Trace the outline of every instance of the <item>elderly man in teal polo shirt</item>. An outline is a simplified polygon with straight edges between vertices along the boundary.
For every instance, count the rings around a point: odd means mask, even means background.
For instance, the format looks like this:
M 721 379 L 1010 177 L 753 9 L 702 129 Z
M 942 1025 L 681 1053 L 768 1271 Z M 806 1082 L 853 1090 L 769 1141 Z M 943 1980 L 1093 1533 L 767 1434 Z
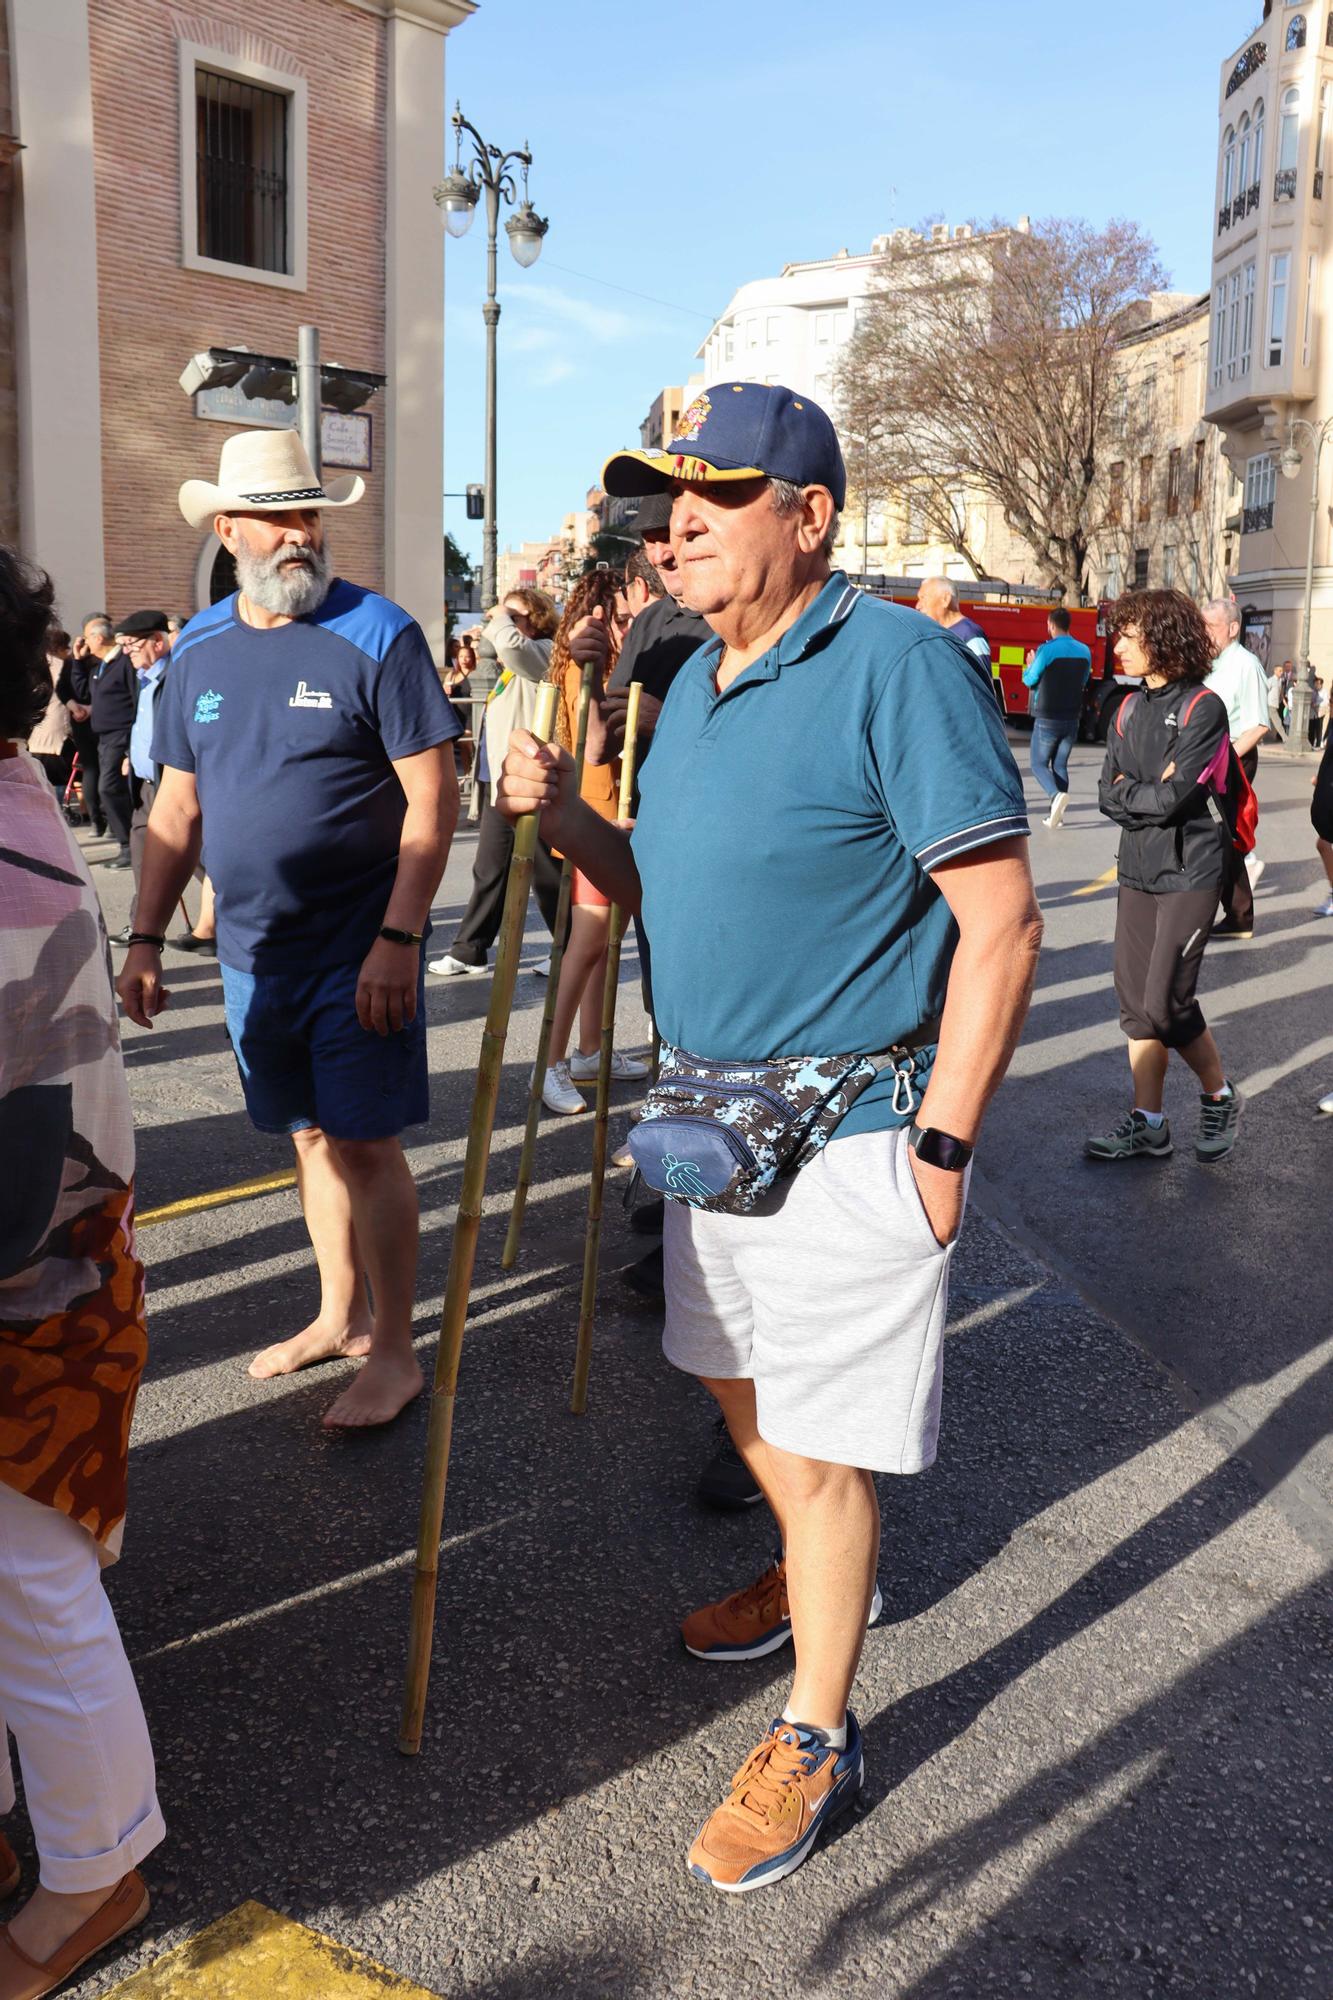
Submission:
M 780 1527 L 780 1557 L 757 1582 L 687 1617 L 681 1629 L 689 1652 L 719 1665 L 795 1646 L 791 1696 L 689 1848 L 691 1872 L 728 1893 L 758 1888 L 790 1874 L 864 1781 L 860 1729 L 846 1706 L 867 1628 L 878 1611 L 879 1510 L 872 1474 L 922 1471 L 936 1455 L 948 1272 L 982 1117 L 1015 1049 L 1030 998 L 1042 930 L 1027 859 L 1024 794 L 993 699 L 961 650 L 917 612 L 866 597 L 829 566 L 846 477 L 834 427 L 818 406 L 782 387 L 728 382 L 695 399 L 664 453 L 620 452 L 604 470 L 610 494 L 671 493 L 671 537 L 689 604 L 716 634 L 679 672 L 657 724 L 632 839 L 578 801 L 569 754 L 516 732 L 500 779 L 499 804 L 512 817 L 539 810 L 542 831 L 623 906 L 640 911 L 653 953 L 655 1013 L 668 1061 L 831 1068 L 862 1055 L 881 1062 L 823 1146 L 745 1212 L 725 1212 L 689 1194 L 666 1203 L 664 1352 L 710 1388 Z

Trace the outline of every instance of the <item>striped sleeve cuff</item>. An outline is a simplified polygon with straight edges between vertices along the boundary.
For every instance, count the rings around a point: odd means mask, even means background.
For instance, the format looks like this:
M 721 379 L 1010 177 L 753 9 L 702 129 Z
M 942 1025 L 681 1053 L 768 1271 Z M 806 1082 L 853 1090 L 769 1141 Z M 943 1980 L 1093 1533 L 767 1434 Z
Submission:
M 915 857 L 924 873 L 929 873 L 942 864 L 974 849 L 1006 839 L 1031 836 L 1027 813 L 1010 813 L 965 827 L 929 844 L 917 852 Z

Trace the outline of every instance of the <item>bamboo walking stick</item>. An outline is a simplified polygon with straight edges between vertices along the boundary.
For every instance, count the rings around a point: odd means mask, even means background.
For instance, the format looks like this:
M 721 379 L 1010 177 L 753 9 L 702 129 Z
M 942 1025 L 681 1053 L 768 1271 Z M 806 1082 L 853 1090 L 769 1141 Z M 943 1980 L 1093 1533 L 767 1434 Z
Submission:
M 420 1750 L 434 1628 L 439 1554 L 456 1392 L 498 1090 L 527 907 L 539 818 L 533 813 L 518 821 L 469 1125 L 459 1205 L 453 1235 L 431 1400 L 413 1589 L 407 1671 L 398 1747 L 406 1755 Z M 532 733 L 544 742 L 551 737 L 558 690 L 548 682 L 539 691 Z
M 571 895 L 572 865 L 567 855 L 562 864 L 555 926 L 546 991 L 535 1062 L 530 1085 L 527 1118 L 511 1212 L 501 1261 L 503 1270 L 512 1270 L 517 1258 L 540 1121 L 543 1088 L 564 949 Z M 580 690 L 575 756 L 575 791 L 579 791 L 583 775 L 588 720 L 597 663 L 589 661 L 584 668 Z
M 600 1055 L 581 1300 L 571 1410 L 581 1416 L 586 1410 L 598 1268 L 609 1115 L 610 1086 L 621 945 L 627 917 L 621 905 L 613 905 L 610 919 L 603 1001 Z M 641 683 L 633 681 L 629 686 L 618 812 L 621 821 L 629 817 L 632 803 Z

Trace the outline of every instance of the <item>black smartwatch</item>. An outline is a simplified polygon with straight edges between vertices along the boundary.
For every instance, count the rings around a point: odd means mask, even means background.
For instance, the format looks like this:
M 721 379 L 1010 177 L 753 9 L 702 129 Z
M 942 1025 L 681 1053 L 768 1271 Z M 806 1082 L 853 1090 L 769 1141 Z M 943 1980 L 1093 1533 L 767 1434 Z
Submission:
M 423 941 L 423 934 L 387 926 L 380 926 L 378 936 L 386 940 L 400 945 L 420 945 Z
M 912 1125 L 909 1135 L 909 1144 L 914 1152 L 923 1162 L 944 1171 L 959 1173 L 964 1171 L 973 1158 L 973 1149 L 971 1145 L 941 1131 Z

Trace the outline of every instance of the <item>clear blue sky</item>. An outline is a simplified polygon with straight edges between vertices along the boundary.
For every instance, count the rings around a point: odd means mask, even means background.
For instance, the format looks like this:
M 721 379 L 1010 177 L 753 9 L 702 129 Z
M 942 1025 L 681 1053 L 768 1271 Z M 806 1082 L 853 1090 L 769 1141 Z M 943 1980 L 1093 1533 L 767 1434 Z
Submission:
M 1019 0 L 1007 8 L 982 0 L 924 7 L 897 0 L 673 0 L 656 10 L 631 0 L 486 0 L 448 41 L 447 94 L 494 144 L 532 146 L 531 198 L 552 223 L 539 264 L 523 272 L 500 240 L 499 545 L 553 533 L 618 444 L 638 442 L 638 426 L 657 390 L 691 372 L 693 352 L 738 285 L 795 260 L 866 248 L 875 234 L 931 216 L 1129 216 L 1154 236 L 1175 289 L 1206 290 L 1212 242 L 1218 66 L 1263 13 L 1259 0 Z M 446 486 L 483 477 L 484 220 L 446 251 Z M 446 502 L 446 524 L 474 558 L 481 538 L 459 500 Z

